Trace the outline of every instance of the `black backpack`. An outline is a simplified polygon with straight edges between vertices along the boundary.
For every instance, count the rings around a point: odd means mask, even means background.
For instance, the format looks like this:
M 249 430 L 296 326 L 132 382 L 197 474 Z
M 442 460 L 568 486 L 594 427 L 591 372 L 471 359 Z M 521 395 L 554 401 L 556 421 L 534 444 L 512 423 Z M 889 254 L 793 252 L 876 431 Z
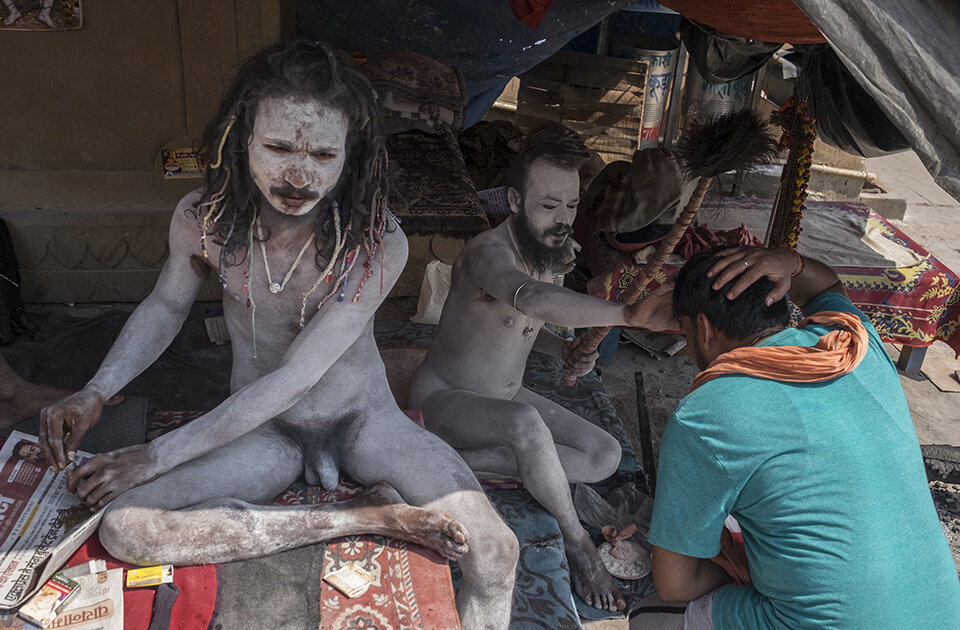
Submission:
M 20 273 L 11 237 L 5 222 L 0 218 L 0 345 L 10 344 L 16 334 L 24 334 L 32 337 L 36 329 L 29 321 L 26 316 L 20 294 Z

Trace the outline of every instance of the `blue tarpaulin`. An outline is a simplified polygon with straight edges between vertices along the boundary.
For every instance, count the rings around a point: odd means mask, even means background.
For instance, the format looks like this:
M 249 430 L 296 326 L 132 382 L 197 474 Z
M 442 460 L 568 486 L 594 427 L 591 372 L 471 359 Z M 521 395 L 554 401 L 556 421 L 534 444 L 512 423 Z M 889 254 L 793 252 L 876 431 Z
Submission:
M 324 40 L 344 50 L 368 53 L 391 50 L 411 50 L 458 68 L 464 77 L 469 100 L 465 113 L 465 127 L 477 123 L 497 98 L 509 80 L 552 55 L 573 38 L 591 27 L 608 15 L 630 4 L 632 0 L 554 0 L 538 29 L 530 29 L 515 16 L 508 0 L 490 0 L 482 2 L 452 2 L 448 0 L 423 0 L 400 2 L 389 0 L 366 0 L 346 3 L 338 0 L 300 0 L 297 4 L 297 29 L 303 36 Z

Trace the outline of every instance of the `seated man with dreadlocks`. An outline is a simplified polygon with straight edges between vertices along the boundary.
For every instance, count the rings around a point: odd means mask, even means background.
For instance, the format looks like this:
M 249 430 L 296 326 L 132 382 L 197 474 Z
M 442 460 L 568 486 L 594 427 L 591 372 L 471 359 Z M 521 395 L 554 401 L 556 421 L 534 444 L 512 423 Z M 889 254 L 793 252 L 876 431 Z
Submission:
M 849 301 L 835 273 L 823 263 L 803 259 L 789 249 L 741 248 L 699 252 L 678 273 L 672 301 L 691 356 L 701 371 L 667 423 L 661 443 L 654 508 L 648 538 L 653 548 L 653 576 L 659 595 L 670 600 L 692 600 L 685 614 L 685 629 L 956 629 L 960 620 L 960 589 L 956 569 L 934 508 L 914 427 L 897 372 L 871 322 Z M 790 328 L 786 291 L 807 317 L 798 328 Z M 743 545 L 738 545 L 723 525 L 732 516 L 742 532 Z
M 233 344 L 232 394 L 215 409 L 153 442 L 96 456 L 71 473 L 67 486 L 92 508 L 106 508 L 100 538 L 112 555 L 135 564 L 224 562 L 259 556 L 348 534 L 382 533 L 424 544 L 459 562 L 465 576 L 457 604 L 465 628 L 507 627 L 518 550 L 516 538 L 495 513 L 469 469 L 450 446 L 406 419 L 393 400 L 373 334 L 374 313 L 402 270 L 407 256 L 406 238 L 384 206 L 387 181 L 382 134 L 372 87 L 325 45 L 300 41 L 276 45 L 245 61 L 203 138 L 209 162 L 203 189 L 184 198 L 174 212 L 170 229 L 170 254 L 154 290 L 131 316 L 97 373 L 83 390 L 44 410 L 40 434 L 47 460 L 62 470 L 83 434 L 99 419 L 102 403 L 147 367 L 175 337 L 209 269 L 219 274 L 224 290 L 223 309 Z M 277 507 L 262 506 L 299 477 L 332 489 L 341 472 L 374 489 L 347 504 Z
M 655 328 L 670 321 L 668 292 L 660 291 L 655 298 L 627 307 L 571 291 L 554 283 L 554 274 L 562 272 L 573 259 L 572 224 L 579 202 L 579 166 L 587 156 L 583 142 L 571 131 L 557 125 L 532 131 L 526 149 L 514 159 L 505 179 L 512 214 L 502 224 L 474 238 L 460 254 L 453 267 L 451 285 L 434 342 L 411 384 L 411 404 L 423 411 L 426 426 L 456 448 L 474 471 L 519 476 L 532 496 L 556 517 L 562 533 L 574 589 L 589 605 L 614 611 L 626 605 L 612 577 L 607 573 L 590 538 L 577 518 L 568 483 L 601 481 L 616 471 L 622 451 L 616 439 L 590 421 L 521 386 L 527 357 L 533 348 L 559 356 L 565 353 L 561 339 L 542 327 L 544 322 L 571 327 L 622 325 Z M 575 367 L 580 376 L 593 368 L 593 358 Z

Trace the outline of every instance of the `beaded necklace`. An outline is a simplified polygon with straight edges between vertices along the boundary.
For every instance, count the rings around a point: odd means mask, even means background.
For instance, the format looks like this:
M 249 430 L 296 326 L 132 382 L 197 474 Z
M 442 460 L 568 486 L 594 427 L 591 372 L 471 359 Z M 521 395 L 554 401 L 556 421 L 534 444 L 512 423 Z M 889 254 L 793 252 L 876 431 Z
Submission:
M 341 235 L 341 228 L 338 203 L 334 201 L 331 206 L 335 232 L 335 243 L 334 250 L 326 267 L 320 274 L 312 286 L 307 292 L 303 293 L 298 325 L 301 330 L 305 324 L 305 316 L 307 300 L 317 289 L 324 278 L 327 277 L 327 282 L 332 282 L 332 271 L 343 247 L 345 243 L 346 234 Z
M 256 305 L 251 290 L 252 278 L 253 270 L 251 261 L 253 249 L 253 223 L 251 223 L 248 232 L 248 244 L 247 257 L 248 261 L 247 268 L 243 274 L 244 282 L 242 293 L 247 298 L 247 305 L 251 310 L 251 327 L 252 339 L 253 359 L 257 359 L 256 328 L 255 320 L 256 312 Z

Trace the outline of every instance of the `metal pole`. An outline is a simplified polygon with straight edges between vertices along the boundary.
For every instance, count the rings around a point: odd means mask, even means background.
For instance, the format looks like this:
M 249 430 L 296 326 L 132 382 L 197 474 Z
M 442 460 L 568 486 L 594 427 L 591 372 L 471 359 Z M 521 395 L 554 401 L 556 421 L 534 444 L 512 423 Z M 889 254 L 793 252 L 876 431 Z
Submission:
M 678 57 L 670 92 L 669 100 L 665 114 L 665 127 L 661 136 L 662 144 L 667 147 L 675 144 L 679 137 L 679 119 L 682 107 L 682 92 L 687 60 L 687 53 L 682 39 L 677 52 Z

